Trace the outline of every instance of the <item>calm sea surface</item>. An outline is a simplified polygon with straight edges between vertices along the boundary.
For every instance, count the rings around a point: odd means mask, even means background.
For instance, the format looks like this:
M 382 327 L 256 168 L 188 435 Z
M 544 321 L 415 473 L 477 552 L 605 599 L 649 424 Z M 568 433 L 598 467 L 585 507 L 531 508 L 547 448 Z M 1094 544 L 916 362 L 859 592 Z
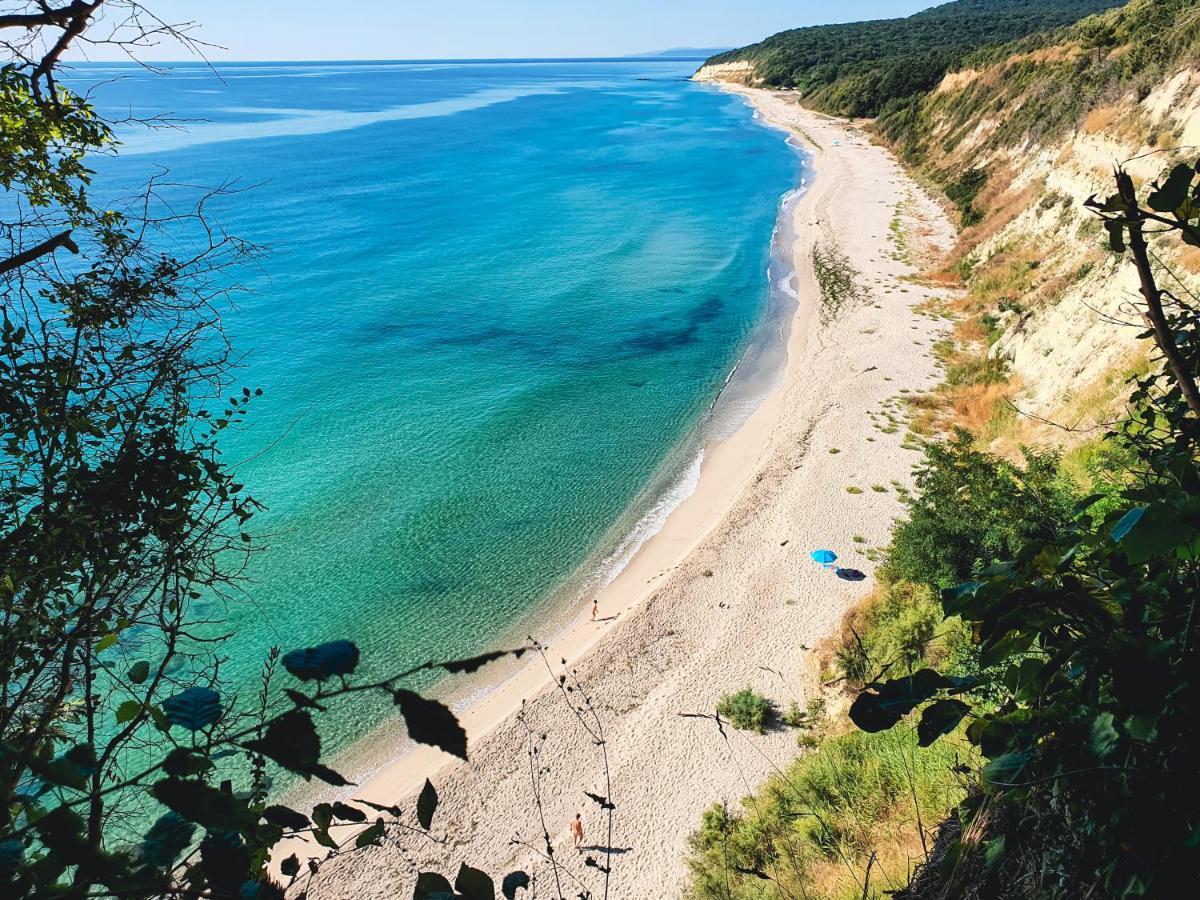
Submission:
M 593 62 L 234 64 L 172 66 L 165 76 L 123 66 L 88 65 L 77 73 L 82 80 L 113 79 L 94 95 L 105 111 L 186 118 L 186 130 L 127 129 L 122 155 L 99 166 L 96 195 L 129 195 L 163 165 L 173 181 L 212 188 L 234 177 L 246 192 L 217 204 L 226 230 L 271 250 L 262 267 L 238 275 L 248 289 L 224 324 L 243 361 L 238 382 L 265 390 L 245 426 L 225 441 L 226 456 L 268 510 L 255 519 L 256 539 L 270 549 L 253 559 L 244 593 L 224 604 L 232 633 L 224 674 L 249 694 L 265 653 L 348 636 L 360 644 L 365 675 L 380 675 L 423 659 L 477 653 L 555 598 L 575 600 L 612 572 L 659 522 L 694 477 L 707 412 L 765 316 L 772 235 L 783 195 L 799 182 L 801 161 L 778 134 L 758 125 L 741 100 L 686 80 L 696 63 L 597 60 Z M 334 747 L 344 746 L 380 722 L 387 710 L 368 701 L 334 711 Z

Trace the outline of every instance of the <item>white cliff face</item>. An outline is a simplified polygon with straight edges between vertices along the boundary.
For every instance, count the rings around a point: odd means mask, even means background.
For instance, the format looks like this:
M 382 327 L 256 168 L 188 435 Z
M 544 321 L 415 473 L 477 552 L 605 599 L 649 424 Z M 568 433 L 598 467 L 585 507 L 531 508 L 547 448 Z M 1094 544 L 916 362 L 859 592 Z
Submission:
M 754 65 L 747 61 L 732 62 L 705 66 L 695 73 L 693 79 L 699 81 L 734 83 L 753 86 L 756 82 Z
M 1102 408 L 1103 384 L 1116 384 L 1150 352 L 1149 342 L 1135 339 L 1144 328 L 1136 275 L 1128 260 L 1109 253 L 1098 219 L 1082 205 L 1089 196 L 1113 193 L 1112 167 L 1122 163 L 1140 184 L 1157 179 L 1168 167 L 1182 160 L 1195 161 L 1200 140 L 1200 71 L 1186 70 L 1171 76 L 1141 100 L 1129 95 L 1093 112 L 1075 134 L 1047 146 L 1026 145 L 972 155 L 970 145 L 982 146 L 995 124 L 982 121 L 953 151 L 958 158 L 1004 171 L 1012 179 L 997 204 L 1011 203 L 1010 219 L 975 247 L 967 257 L 979 271 L 1011 254 L 1021 254 L 1031 267 L 1027 289 L 1005 303 L 997 324 L 1003 332 L 992 352 L 1007 357 L 1022 389 L 1015 402 L 1022 409 L 1069 426 L 1088 426 L 1112 410 Z M 1200 287 L 1200 254 L 1191 254 L 1176 240 L 1165 240 L 1155 247 L 1173 274 L 1194 290 Z M 972 79 L 950 75 L 939 92 L 952 95 Z M 1118 387 L 1108 391 L 1108 406 L 1120 405 L 1124 393 Z M 1080 415 L 1093 421 L 1064 421 Z

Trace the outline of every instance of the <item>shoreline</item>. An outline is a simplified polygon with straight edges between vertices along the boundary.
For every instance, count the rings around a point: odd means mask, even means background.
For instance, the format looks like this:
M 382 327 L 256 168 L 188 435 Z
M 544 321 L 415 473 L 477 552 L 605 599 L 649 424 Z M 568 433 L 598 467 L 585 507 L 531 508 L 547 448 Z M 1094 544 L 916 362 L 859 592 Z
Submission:
M 806 560 L 811 546 L 835 546 L 850 564 L 871 571 L 871 564 L 852 555 L 860 533 L 882 541 L 901 505 L 889 489 L 852 496 L 843 487 L 852 482 L 908 483 L 913 456 L 899 446 L 903 435 L 887 435 L 870 422 L 871 411 L 899 390 L 920 390 L 937 380 L 928 348 L 941 326 L 910 309 L 934 292 L 902 281 L 913 269 L 888 253 L 889 221 L 910 195 L 943 237 L 953 234 L 940 209 L 923 197 L 890 155 L 845 123 L 814 115 L 766 91 L 720 85 L 750 100 L 763 119 L 809 150 L 805 190 L 792 206 L 792 255 L 797 297 L 786 336 L 787 357 L 781 379 L 731 437 L 707 446 L 698 484 L 599 595 L 600 622 L 591 623 L 582 611 L 546 650 L 552 671 L 535 657 L 460 715 L 471 745 L 471 762 L 457 763 L 431 747 L 419 746 L 368 778 L 351 796 L 388 805 L 408 798 L 431 776 L 443 800 L 433 830 L 453 840 L 449 849 L 402 833 L 385 845 L 325 865 L 309 885 L 308 896 L 395 896 L 410 891 L 416 864 L 452 875 L 461 860 L 499 877 L 510 868 L 547 871 L 536 855 L 511 838 L 537 839 L 544 813 L 563 862 L 585 880 L 596 874 L 567 854 L 566 825 L 572 810 L 582 810 L 593 824 L 600 815 L 581 794 L 604 791 L 593 742 L 582 738 L 572 712 L 552 689 L 560 660 L 589 688 L 612 748 L 612 797 L 618 808 L 612 860 L 614 884 L 631 896 L 669 896 L 685 872 L 682 857 L 688 831 L 699 825 L 699 812 L 715 801 L 735 804 L 760 779 L 796 754 L 793 737 L 782 731 L 751 740 L 738 732 L 721 742 L 709 721 L 678 718 L 681 712 L 711 711 L 721 693 L 749 684 L 779 701 L 801 700 L 811 687 L 811 660 L 805 650 L 835 628 L 844 609 L 871 588 L 834 580 Z M 818 324 L 818 293 L 810 262 L 812 248 L 821 239 L 844 242 L 874 301 L 846 312 L 832 327 Z M 544 751 L 553 762 L 543 809 L 531 805 L 527 726 L 547 735 Z M 293 840 L 277 856 L 307 851 Z
M 626 520 L 622 531 L 602 556 L 592 553 L 577 574 L 582 576 L 567 598 L 557 589 L 498 636 L 489 649 L 521 645 L 534 622 L 551 623 L 543 645 L 550 657 L 573 661 L 591 651 L 619 617 L 653 593 L 653 582 L 683 562 L 690 550 L 713 528 L 690 521 L 671 523 L 702 487 L 736 474 L 730 461 L 744 460 L 744 447 L 719 453 L 718 448 L 736 438 L 785 382 L 792 349 L 789 345 L 800 311 L 795 291 L 772 280 L 781 254 L 787 281 L 796 281 L 796 260 L 784 240 L 792 237 L 794 212 L 814 178 L 811 152 L 792 140 L 794 133 L 765 119 L 748 98 L 743 98 L 760 126 L 784 133 L 783 140 L 801 160 L 800 181 L 782 192 L 768 251 L 768 294 L 761 313 L 721 387 L 688 433 L 664 456 L 663 467 L 682 454 L 684 460 L 667 472 L 656 471 L 646 485 L 660 485 L 636 517 L 619 516 L 613 530 Z M 415 793 L 432 773 L 428 766 L 453 765 L 457 759 L 410 741 L 404 751 L 381 751 L 382 746 L 405 732 L 401 721 L 386 722 L 336 756 L 331 764 L 352 780 L 363 779 L 355 789 L 316 788 L 300 782 L 285 794 L 285 802 L 298 804 L 359 798 L 377 802 L 400 786 L 405 793 Z M 521 706 L 511 695 L 500 699 L 499 709 L 478 718 L 471 713 L 530 668 L 535 674 L 509 693 L 526 693 L 531 681 L 546 678 L 544 668 L 526 655 L 522 661 L 501 660 L 469 676 L 446 676 L 425 693 L 450 705 L 468 734 L 469 745 Z M 641 574 L 657 569 L 660 574 L 628 585 L 622 575 L 644 555 L 650 557 Z M 426 750 L 408 775 L 396 781 L 386 773 L 394 767 L 408 768 L 406 759 Z M 599 602 L 599 621 L 591 623 L 588 602 L 595 596 Z M 713 454 L 726 461 L 713 471 Z M 659 550 L 656 543 L 670 543 L 672 550 Z M 752 381 L 765 375 L 766 383 L 755 385 Z

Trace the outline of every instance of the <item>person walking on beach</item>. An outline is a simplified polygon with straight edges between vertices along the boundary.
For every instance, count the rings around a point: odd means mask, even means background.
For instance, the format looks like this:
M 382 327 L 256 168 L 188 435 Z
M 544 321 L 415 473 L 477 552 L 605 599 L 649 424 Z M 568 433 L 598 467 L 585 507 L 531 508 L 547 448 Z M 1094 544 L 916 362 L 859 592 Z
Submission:
M 577 812 L 570 825 L 570 829 L 573 839 L 573 844 L 576 850 L 580 850 L 583 838 L 583 827 L 581 818 L 581 814 Z
M 593 600 L 591 612 L 591 621 L 594 622 L 597 620 L 598 610 L 598 598 L 594 597 Z

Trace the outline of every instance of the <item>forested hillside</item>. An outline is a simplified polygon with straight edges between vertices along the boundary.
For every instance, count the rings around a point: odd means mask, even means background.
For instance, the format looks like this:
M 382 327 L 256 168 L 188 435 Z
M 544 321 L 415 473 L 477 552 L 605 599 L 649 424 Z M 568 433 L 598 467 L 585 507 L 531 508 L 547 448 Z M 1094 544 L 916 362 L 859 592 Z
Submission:
M 854 117 L 878 115 L 890 102 L 932 89 L 948 69 L 958 66 L 967 55 L 984 45 L 1004 42 L 1074 22 L 1085 16 L 1121 5 L 1122 0 L 958 0 L 903 18 L 794 29 L 771 36 L 760 43 L 714 56 L 705 65 L 752 64 L 752 83 L 770 87 L 795 88 L 803 94 L 807 104 L 827 112 Z
M 1083 124 L 1083 117 L 1097 105 L 1118 100 L 1126 92 L 1142 101 L 1164 77 L 1195 58 L 1200 42 L 1195 3 L 1188 0 L 1158 0 L 1133 4 L 1053 32 L 1031 35 L 1015 43 L 982 47 L 964 57 L 954 74 L 928 93 L 911 97 L 907 103 L 891 103 L 876 124 L 882 134 L 897 145 L 911 160 L 945 168 L 944 155 L 958 150 L 955 160 L 969 153 L 1050 141 Z

